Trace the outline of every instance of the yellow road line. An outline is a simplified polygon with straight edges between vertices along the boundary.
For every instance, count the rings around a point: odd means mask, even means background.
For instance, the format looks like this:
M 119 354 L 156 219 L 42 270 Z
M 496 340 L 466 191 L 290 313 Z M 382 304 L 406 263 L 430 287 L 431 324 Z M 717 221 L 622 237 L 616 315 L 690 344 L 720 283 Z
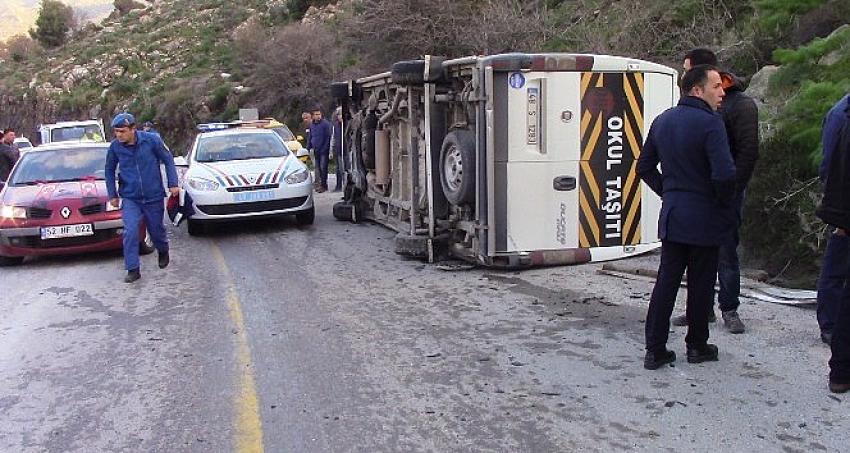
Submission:
M 213 254 L 224 280 L 226 288 L 226 299 L 230 318 L 237 332 L 235 336 L 236 348 L 236 362 L 238 373 L 237 391 L 234 398 L 234 404 L 235 412 L 234 417 L 235 433 L 233 451 L 239 453 L 264 453 L 262 424 L 259 408 L 259 399 L 257 394 L 250 348 L 247 337 L 241 305 L 232 277 L 223 255 L 219 247 L 214 242 L 211 246 Z

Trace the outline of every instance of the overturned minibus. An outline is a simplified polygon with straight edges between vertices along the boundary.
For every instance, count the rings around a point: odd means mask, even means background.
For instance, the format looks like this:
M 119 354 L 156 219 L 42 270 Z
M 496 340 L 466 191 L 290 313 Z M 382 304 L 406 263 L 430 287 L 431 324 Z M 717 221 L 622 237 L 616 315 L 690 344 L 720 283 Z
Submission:
M 570 54 L 505 54 L 449 59 L 433 56 L 395 63 L 389 72 L 332 84 L 331 91 L 343 109 L 344 200 L 333 205 L 336 219 L 350 221 L 372 220 L 396 231 L 395 251 L 433 261 L 448 255 L 485 266 L 512 268 L 609 260 L 646 252 L 659 246 L 657 222 L 661 199 L 636 177 L 636 162 L 653 118 L 678 102 L 677 72 L 667 66 L 625 57 Z

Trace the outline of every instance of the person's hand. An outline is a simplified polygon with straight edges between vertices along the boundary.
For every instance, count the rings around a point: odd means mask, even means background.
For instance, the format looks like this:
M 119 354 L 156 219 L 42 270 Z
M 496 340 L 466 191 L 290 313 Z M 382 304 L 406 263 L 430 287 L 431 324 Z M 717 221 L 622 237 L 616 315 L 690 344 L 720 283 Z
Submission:
M 109 200 L 109 202 L 112 206 L 113 207 L 118 208 L 120 204 L 120 202 L 119 198 L 113 198 Z
M 170 187 L 169 189 L 170 195 L 176 196 L 179 195 L 179 188 L 177 187 Z

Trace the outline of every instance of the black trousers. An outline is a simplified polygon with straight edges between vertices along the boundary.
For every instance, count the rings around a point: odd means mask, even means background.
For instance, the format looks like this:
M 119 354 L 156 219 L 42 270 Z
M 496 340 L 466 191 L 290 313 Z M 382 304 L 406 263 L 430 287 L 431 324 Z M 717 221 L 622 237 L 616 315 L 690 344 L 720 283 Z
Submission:
M 688 331 L 685 341 L 688 346 L 700 346 L 706 344 L 709 337 L 708 320 L 714 297 L 714 287 L 718 266 L 718 247 L 697 246 L 667 241 L 662 241 L 661 259 L 658 274 L 649 305 L 645 327 L 646 349 L 651 352 L 659 352 L 665 349 L 668 338 L 671 317 L 679 287 L 686 269 L 688 277 L 687 303 L 686 314 L 688 322 Z
M 829 362 L 830 368 L 830 380 L 834 382 L 843 384 L 850 383 L 850 285 L 845 285 L 840 293 L 835 295 L 838 299 L 837 317 L 832 328 L 833 335 L 831 343 L 831 349 L 832 355 Z M 845 278 L 850 280 L 850 268 L 845 270 Z

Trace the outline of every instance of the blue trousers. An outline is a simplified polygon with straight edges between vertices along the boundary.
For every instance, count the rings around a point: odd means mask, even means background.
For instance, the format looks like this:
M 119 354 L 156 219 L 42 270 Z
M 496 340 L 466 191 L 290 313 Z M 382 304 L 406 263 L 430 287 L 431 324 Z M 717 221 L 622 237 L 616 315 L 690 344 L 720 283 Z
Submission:
M 317 162 L 317 167 L 320 186 L 326 189 L 328 188 L 328 179 L 329 157 L 329 151 L 320 151 L 316 150 L 315 154 Z
M 712 307 L 714 288 L 718 259 L 718 248 L 697 246 L 662 240 L 661 257 L 658 274 L 649 304 L 645 326 L 646 349 L 650 352 L 657 353 L 665 349 L 669 334 L 670 320 L 682 278 L 687 269 L 688 281 L 686 314 L 688 325 L 688 330 L 685 340 L 688 346 L 698 347 L 706 344 L 709 337 L 708 320 Z
M 718 253 L 718 270 L 717 274 L 719 286 L 717 301 L 721 311 L 737 310 L 740 304 L 740 263 L 737 249 L 739 242 L 739 229 L 742 221 L 743 205 L 745 197 L 744 193 L 740 193 L 733 202 L 737 215 L 737 225 L 733 237 L 726 243 L 720 246 Z
M 822 270 L 817 285 L 817 319 L 822 332 L 832 332 L 838 318 L 839 308 L 842 303 L 842 299 L 850 297 L 850 237 L 837 235 L 833 233 L 828 240 L 823 260 Z
M 164 200 L 149 202 L 136 201 L 128 199 L 122 199 L 122 216 L 124 224 L 123 247 L 125 266 L 126 271 L 140 269 L 139 251 L 140 233 L 140 227 L 143 221 L 146 228 L 153 240 L 154 245 L 159 252 L 168 252 L 168 243 L 166 231 L 163 224 L 164 208 Z

